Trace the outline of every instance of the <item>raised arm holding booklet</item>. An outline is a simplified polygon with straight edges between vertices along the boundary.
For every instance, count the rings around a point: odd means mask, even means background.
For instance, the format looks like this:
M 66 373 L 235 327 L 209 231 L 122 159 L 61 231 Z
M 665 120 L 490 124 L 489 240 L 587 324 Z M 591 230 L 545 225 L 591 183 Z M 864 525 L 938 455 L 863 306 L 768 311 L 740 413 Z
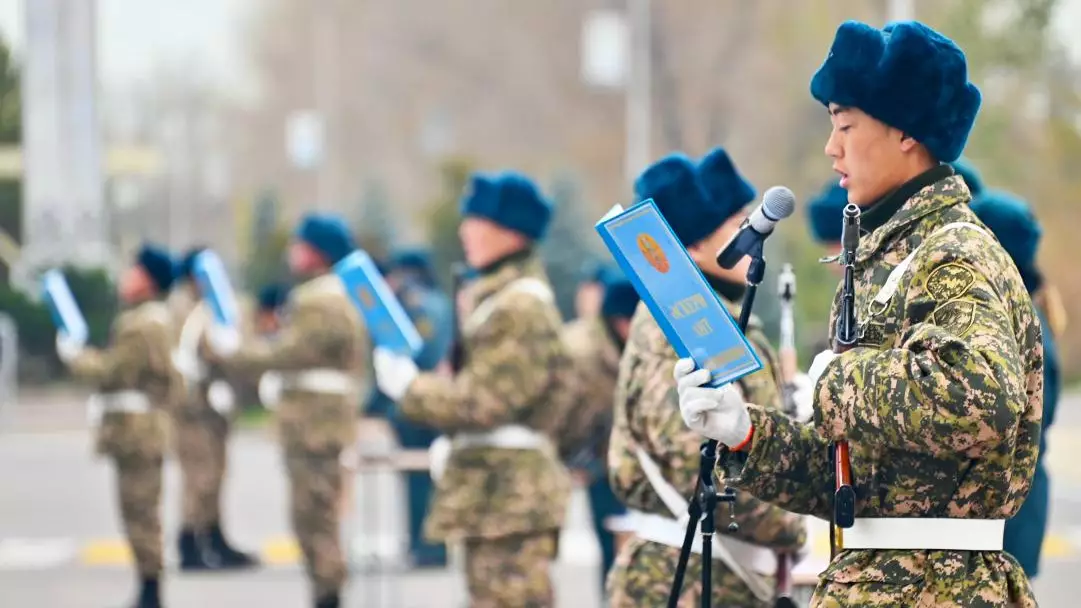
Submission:
M 718 387 L 735 381 L 762 368 L 762 363 L 737 324 L 659 211 L 651 198 L 625 209 L 617 204 L 597 222 L 596 228 L 603 241 L 636 290 L 680 358 L 692 357 L 698 368 L 711 370 L 711 386 Z
M 422 339 L 411 320 L 368 254 L 357 249 L 337 263 L 333 270 L 343 283 L 348 294 L 362 315 L 375 345 L 412 358 L 418 354 L 423 345 Z
M 56 268 L 44 273 L 42 278 L 44 301 L 49 309 L 55 325 L 64 336 L 74 344 L 85 345 L 89 332 L 87 323 L 78 305 L 62 272 Z

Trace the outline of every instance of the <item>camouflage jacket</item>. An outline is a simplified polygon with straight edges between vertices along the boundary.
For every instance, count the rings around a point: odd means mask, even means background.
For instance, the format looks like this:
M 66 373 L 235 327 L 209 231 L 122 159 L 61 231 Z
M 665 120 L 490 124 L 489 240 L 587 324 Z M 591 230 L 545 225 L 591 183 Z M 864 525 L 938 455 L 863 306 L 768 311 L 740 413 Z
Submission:
M 175 400 L 179 379 L 171 361 L 172 340 L 174 333 L 172 318 L 163 301 L 151 300 L 122 311 L 113 322 L 109 346 L 103 350 L 87 347 L 69 364 L 75 376 L 94 385 L 97 393 L 96 397 L 108 401 L 110 395 L 131 391 L 145 395 L 153 409 L 149 413 L 109 411 L 107 403 L 98 428 L 96 445 L 98 453 L 119 458 L 160 458 L 164 452 L 165 432 L 163 416 Z
M 742 475 L 742 488 L 790 510 L 829 519 L 834 479 L 826 442 L 846 438 L 850 443 L 853 481 L 857 495 L 857 517 L 933 517 L 1007 519 L 1017 512 L 1026 496 L 1034 470 L 1041 430 L 1043 357 L 1040 325 L 1016 268 L 990 232 L 965 228 L 937 231 L 954 221 L 981 225 L 967 205 L 970 194 L 961 177 L 949 175 L 915 192 L 890 219 L 860 241 L 856 263 L 856 300 L 860 340 L 858 346 L 831 362 L 815 387 L 815 421 L 804 427 L 767 409 L 750 406 L 755 431 Z M 847 604 L 858 598 L 860 606 L 1002 606 L 1013 600 L 1020 606 L 1035 606 L 1027 581 L 1014 560 L 1002 552 L 849 550 L 841 552 L 824 573 L 813 605 Z M 890 273 L 919 245 L 919 250 L 886 303 L 875 302 Z
M 678 357 L 644 303 L 640 303 L 632 320 L 630 336 L 621 360 L 614 405 L 615 416 L 609 451 L 609 476 L 613 489 L 622 502 L 632 509 L 671 518 L 672 514 L 653 489 L 636 456 L 636 448 L 640 448 L 654 460 L 666 480 L 686 499 L 694 495 L 699 471 L 699 454 L 703 438 L 687 428 L 682 420 L 672 369 Z M 734 535 L 744 541 L 775 549 L 794 552 L 807 541 L 804 522 L 797 516 L 757 500 L 747 492 L 738 492 L 735 515 L 740 530 Z M 764 403 L 780 417 L 782 409 L 777 356 L 762 332 L 761 322 L 753 315 L 746 334 L 762 361 L 764 368 L 737 381 L 741 392 L 751 401 Z M 717 512 L 718 523 L 728 521 L 728 506 L 720 505 Z M 725 524 L 719 523 L 716 531 L 728 535 Z M 679 550 L 672 548 L 673 556 L 678 557 Z M 724 568 L 719 561 L 714 570 Z
M 566 325 L 563 332 L 563 340 L 572 362 L 569 383 L 575 397 L 573 405 L 569 409 L 559 436 L 561 456 L 573 467 L 586 469 L 594 477 L 607 474 L 608 439 L 611 432 L 613 413 L 613 403 L 622 350 L 602 316 L 574 320 Z
M 230 373 L 257 379 L 268 371 L 281 378 L 283 390 L 276 408 L 280 437 L 287 454 L 336 454 L 356 441 L 356 404 L 372 385 L 371 352 L 370 340 L 360 314 L 352 303 L 339 279 L 333 274 L 323 274 L 296 286 L 291 292 L 284 308 L 281 331 L 271 339 L 249 338 L 235 355 L 223 361 Z
M 454 377 L 421 372 L 399 404 L 400 414 L 451 435 L 465 431 L 485 431 L 513 423 L 551 434 L 563 413 L 559 400 L 568 361 L 559 333 L 563 323 L 553 300 L 507 288 L 518 279 L 533 279 L 549 284 L 538 258 L 506 260 L 497 270 L 476 280 L 469 286 L 467 309 L 472 311 L 461 329 L 466 363 Z M 492 538 L 560 529 L 570 491 L 570 479 L 554 450 L 471 447 L 452 451 L 425 525 L 425 535 L 434 540 L 477 537 Z

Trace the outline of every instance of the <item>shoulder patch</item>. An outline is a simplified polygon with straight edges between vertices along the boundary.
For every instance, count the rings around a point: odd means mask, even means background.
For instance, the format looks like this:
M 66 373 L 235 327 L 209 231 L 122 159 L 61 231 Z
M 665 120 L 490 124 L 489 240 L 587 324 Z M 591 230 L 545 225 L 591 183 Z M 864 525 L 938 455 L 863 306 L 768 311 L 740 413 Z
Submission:
M 925 287 L 929 295 L 938 302 L 945 302 L 960 297 L 969 291 L 975 282 L 976 272 L 969 264 L 961 262 L 951 262 L 934 269 L 926 278 Z
M 931 314 L 930 319 L 936 326 L 951 328 L 960 337 L 966 336 L 974 323 L 975 319 L 975 303 L 967 300 L 951 300 L 938 305 Z

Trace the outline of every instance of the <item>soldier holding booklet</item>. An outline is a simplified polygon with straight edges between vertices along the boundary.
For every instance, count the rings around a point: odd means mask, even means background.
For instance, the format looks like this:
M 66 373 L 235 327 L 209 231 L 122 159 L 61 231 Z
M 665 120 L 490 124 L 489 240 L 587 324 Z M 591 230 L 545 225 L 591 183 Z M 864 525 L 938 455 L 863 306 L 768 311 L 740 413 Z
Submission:
M 53 270 L 46 277 L 46 298 L 58 322 L 57 353 L 76 377 L 93 385 L 97 389 L 91 399 L 91 412 L 97 427 L 96 451 L 111 459 L 116 471 L 119 506 L 125 532 L 133 554 L 141 586 L 135 608 L 157 608 L 161 607 L 160 582 L 163 571 L 161 518 L 160 513 L 167 416 L 180 381 L 170 360 L 174 331 L 170 312 L 163 301 L 174 280 L 173 261 L 168 253 L 153 245 L 144 245 L 137 255 L 135 263 L 122 274 L 118 288 L 123 309 L 113 322 L 109 346 L 103 349 L 86 346 L 86 325 L 61 275 Z

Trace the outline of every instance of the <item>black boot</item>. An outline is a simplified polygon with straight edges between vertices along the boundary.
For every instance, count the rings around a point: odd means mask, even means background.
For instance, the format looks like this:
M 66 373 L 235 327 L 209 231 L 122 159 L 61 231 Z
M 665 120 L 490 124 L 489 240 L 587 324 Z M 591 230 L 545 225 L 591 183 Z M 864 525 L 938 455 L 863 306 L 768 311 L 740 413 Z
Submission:
M 220 524 L 216 523 L 211 526 L 207 536 L 209 547 L 221 558 L 221 566 L 224 568 L 245 568 L 254 567 L 259 565 L 259 560 L 254 556 L 250 554 L 238 551 L 231 546 L 225 538 L 221 529 Z
M 159 581 L 155 578 L 142 578 L 139 596 L 134 608 L 162 608 L 160 596 Z
M 316 600 L 315 608 L 339 608 L 340 604 L 339 593 L 333 593 L 324 596 Z
M 180 558 L 180 567 L 182 571 L 212 570 L 220 567 L 221 557 L 214 552 L 207 539 L 205 534 L 199 534 L 188 528 L 182 530 L 178 539 L 178 551 Z

